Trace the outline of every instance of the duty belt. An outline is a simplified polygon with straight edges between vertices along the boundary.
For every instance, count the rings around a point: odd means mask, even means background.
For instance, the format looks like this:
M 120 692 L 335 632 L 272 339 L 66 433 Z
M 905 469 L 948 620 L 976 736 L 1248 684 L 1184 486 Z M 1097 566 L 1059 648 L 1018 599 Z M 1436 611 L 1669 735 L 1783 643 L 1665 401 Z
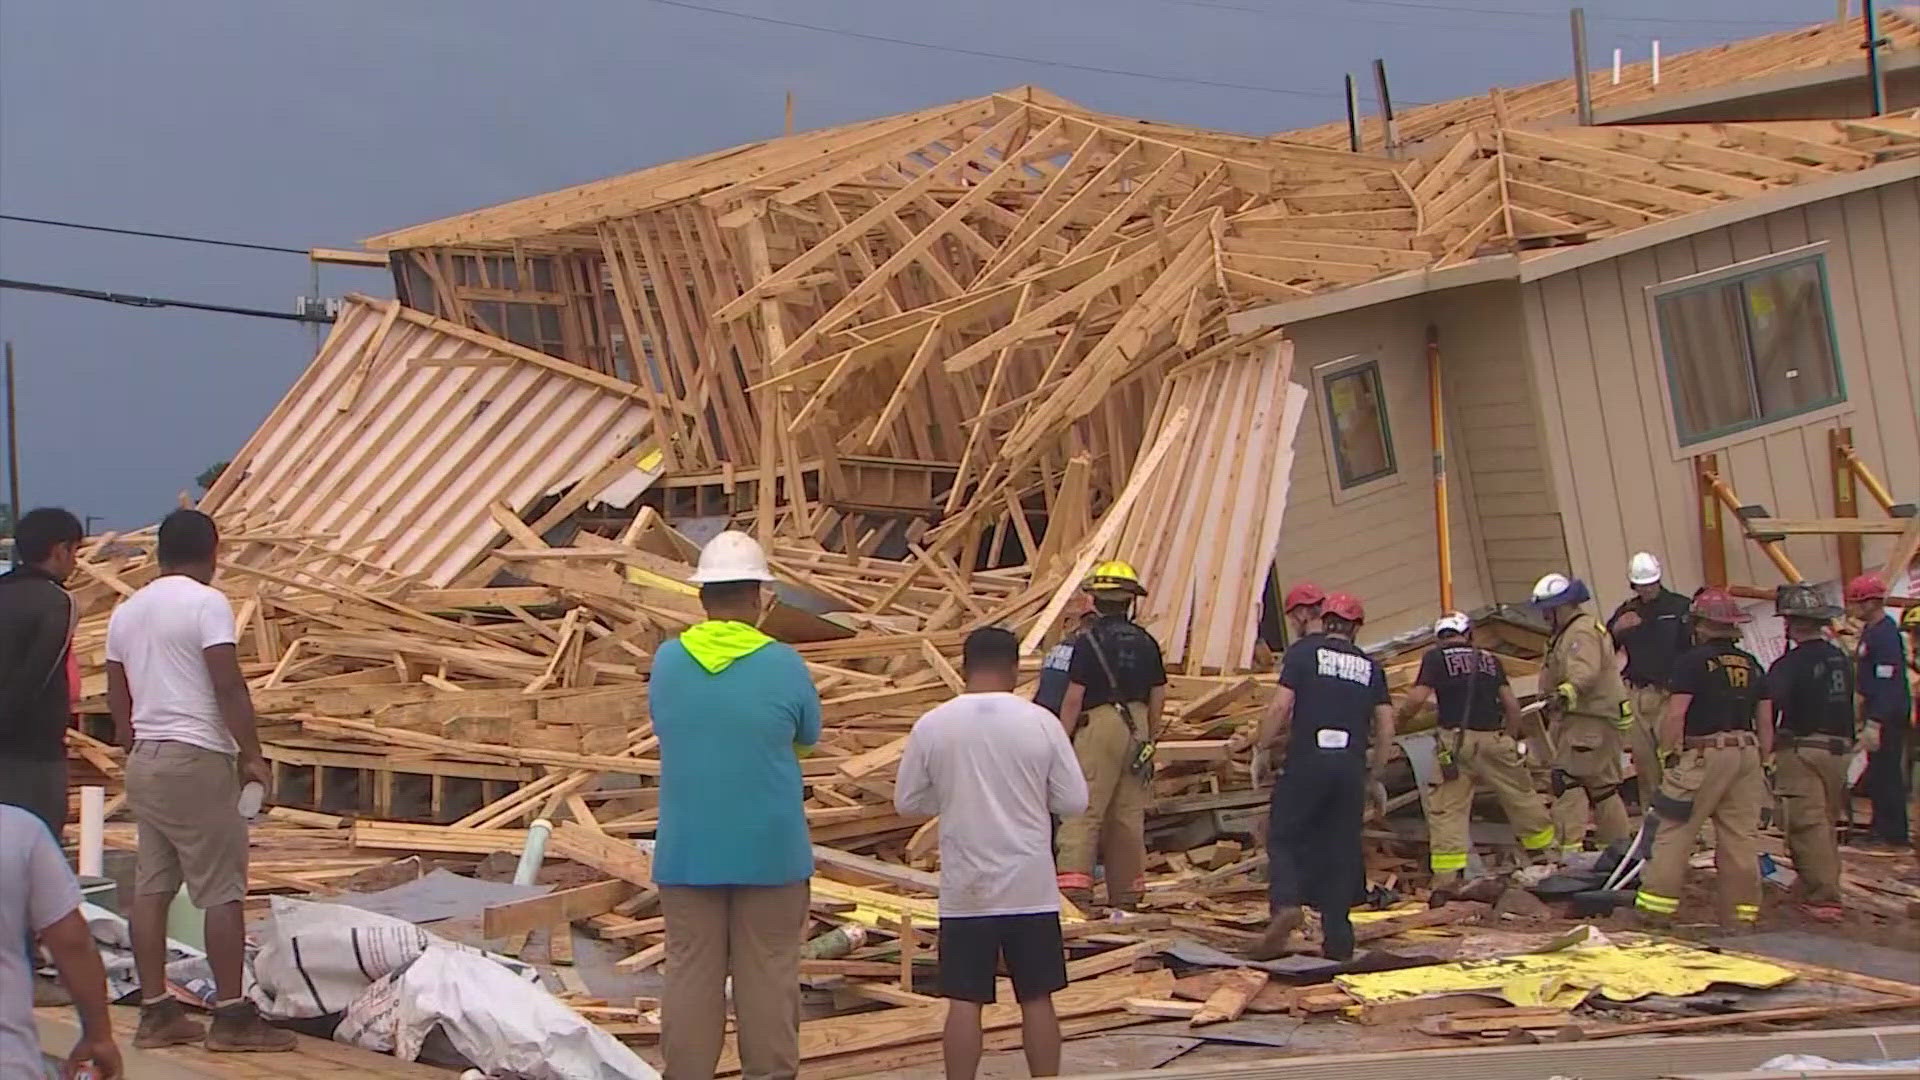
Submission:
M 1745 746 L 1757 745 L 1757 735 L 1749 731 L 1730 731 L 1701 736 L 1691 736 L 1684 739 L 1685 749 L 1739 748 Z
M 1822 749 L 1837 754 L 1848 754 L 1852 748 L 1852 741 L 1849 737 L 1830 735 L 1800 735 L 1783 733 L 1780 738 L 1781 745 L 1790 748 Z

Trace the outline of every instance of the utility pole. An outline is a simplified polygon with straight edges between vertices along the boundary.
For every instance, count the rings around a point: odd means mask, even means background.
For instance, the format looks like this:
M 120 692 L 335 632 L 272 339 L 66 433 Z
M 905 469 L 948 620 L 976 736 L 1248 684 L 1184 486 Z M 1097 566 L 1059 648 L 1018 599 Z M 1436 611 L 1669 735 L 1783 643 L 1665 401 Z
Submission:
M 4 348 L 5 370 L 5 386 L 8 453 L 9 504 L 10 530 L 18 521 L 21 514 L 19 470 L 19 455 L 17 433 L 17 417 L 15 405 L 14 350 L 12 341 L 7 341 Z

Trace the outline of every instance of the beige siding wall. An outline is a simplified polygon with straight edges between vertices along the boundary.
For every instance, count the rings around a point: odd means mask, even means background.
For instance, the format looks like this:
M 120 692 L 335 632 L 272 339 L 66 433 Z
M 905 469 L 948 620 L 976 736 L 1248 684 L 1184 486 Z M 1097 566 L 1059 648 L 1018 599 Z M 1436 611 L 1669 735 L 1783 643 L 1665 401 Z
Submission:
M 1436 531 L 1434 521 L 1426 352 L 1427 300 L 1417 298 L 1290 325 L 1286 331 L 1295 343 L 1295 380 L 1310 390 L 1309 406 L 1297 436 L 1288 505 L 1276 564 L 1281 584 L 1310 578 L 1329 590 L 1351 591 L 1365 603 L 1370 621 L 1363 637 L 1373 641 L 1429 623 L 1439 614 Z M 1379 360 L 1399 482 L 1336 502 L 1337 481 L 1325 447 L 1326 404 L 1315 376 L 1315 367 L 1359 354 Z M 1469 482 L 1450 488 L 1456 606 L 1475 607 L 1488 600 L 1477 534 L 1468 511 L 1473 502 Z M 1449 454 L 1457 460 L 1462 448 L 1454 437 Z
M 1464 454 L 1452 460 L 1450 472 L 1471 491 L 1474 524 L 1484 555 L 1490 599 L 1506 603 L 1524 603 L 1540 575 L 1567 567 L 1567 552 L 1550 478 L 1529 365 L 1519 286 L 1504 283 L 1450 291 L 1431 298 L 1434 320 L 1440 331 L 1451 437 Z
M 1827 429 L 1847 425 L 1859 450 L 1900 500 L 1920 498 L 1920 242 L 1920 181 L 1909 180 L 1712 230 L 1524 285 L 1524 315 L 1553 479 L 1574 566 L 1608 605 L 1623 597 L 1625 562 L 1636 549 L 1656 550 L 1667 562 L 1674 585 L 1688 591 L 1701 580 L 1702 564 L 1690 458 L 1674 452 L 1662 389 L 1664 373 L 1644 294 L 1650 285 L 1825 240 L 1831 303 L 1850 412 L 1838 418 L 1764 429 L 1718 452 L 1721 469 L 1743 501 L 1789 518 L 1828 516 L 1833 511 Z M 1785 542 L 1789 555 L 1808 578 L 1821 581 L 1838 575 L 1837 543 L 1828 537 L 1794 537 Z M 1764 554 L 1737 536 L 1726 543 L 1729 576 L 1737 583 L 1771 587 L 1781 579 Z M 1885 559 L 1891 541 L 1871 537 L 1864 546 L 1868 565 Z M 1863 513 L 1878 513 L 1862 492 Z

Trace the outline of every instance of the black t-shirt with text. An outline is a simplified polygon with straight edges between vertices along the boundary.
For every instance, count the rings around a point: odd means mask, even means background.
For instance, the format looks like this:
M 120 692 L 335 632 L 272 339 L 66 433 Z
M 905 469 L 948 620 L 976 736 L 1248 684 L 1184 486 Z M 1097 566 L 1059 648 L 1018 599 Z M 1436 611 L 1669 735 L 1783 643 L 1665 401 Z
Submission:
M 1850 739 L 1854 734 L 1854 666 L 1841 648 L 1821 637 L 1798 643 L 1776 661 L 1768 673 L 1768 690 L 1775 709 L 1775 722 L 1781 731 L 1803 736 L 1836 736 Z
M 1278 683 L 1295 691 L 1288 759 L 1291 763 L 1306 761 L 1311 754 L 1341 752 L 1364 756 L 1367 750 L 1375 707 L 1389 703 L 1385 670 L 1350 641 L 1335 636 L 1314 636 L 1292 645 L 1283 656 Z
M 1069 638 L 1053 647 L 1043 660 L 1034 693 L 1033 702 L 1053 713 L 1056 717 L 1060 715 L 1068 685 L 1070 681 L 1069 672 L 1074 649 L 1073 639 Z
M 1730 641 L 1716 640 L 1697 646 L 1682 655 L 1675 665 L 1671 686 L 1674 693 L 1692 695 L 1685 717 L 1684 735 L 1692 737 L 1734 731 L 1754 731 L 1757 703 L 1768 698 L 1767 684 L 1759 661 Z
M 1451 729 L 1464 725 L 1473 730 L 1498 730 L 1505 725 L 1499 690 L 1509 683 L 1504 666 L 1494 653 L 1461 643 L 1437 645 L 1423 656 L 1415 681 L 1415 685 L 1427 687 L 1434 692 L 1439 726 Z
M 1639 616 L 1641 624 L 1628 631 L 1614 633 L 1615 640 L 1626 652 L 1628 658 L 1622 675 L 1630 684 L 1663 686 L 1668 684 L 1677 660 L 1693 645 L 1689 620 L 1690 604 L 1689 598 L 1664 588 L 1652 601 L 1644 601 L 1636 593 L 1620 605 L 1608 621 L 1609 631 L 1622 614 L 1631 611 Z
M 1084 687 L 1082 708 L 1087 709 L 1119 702 L 1146 702 L 1151 690 L 1168 682 L 1159 645 L 1147 631 L 1124 616 L 1105 615 L 1075 639 L 1068 668 L 1069 680 Z M 1096 653 L 1096 640 L 1119 685 L 1116 693 Z

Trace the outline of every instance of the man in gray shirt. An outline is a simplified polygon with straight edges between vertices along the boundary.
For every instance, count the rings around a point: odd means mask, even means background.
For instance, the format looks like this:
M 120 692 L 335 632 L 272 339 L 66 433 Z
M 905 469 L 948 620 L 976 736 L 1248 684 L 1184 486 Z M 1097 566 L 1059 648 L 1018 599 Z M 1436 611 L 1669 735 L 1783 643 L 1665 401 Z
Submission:
M 31 812 L 11 805 L 0 805 L 0 1080 L 41 1080 L 40 1052 L 32 1006 L 32 962 L 19 944 L 35 935 L 46 948 L 80 1015 L 82 1030 L 62 1073 L 71 1077 L 81 1065 L 91 1063 L 100 1080 L 113 1080 L 121 1075 L 121 1059 L 110 1028 L 104 970 L 90 932 L 80 912 L 80 892 L 58 846 L 44 824 Z

